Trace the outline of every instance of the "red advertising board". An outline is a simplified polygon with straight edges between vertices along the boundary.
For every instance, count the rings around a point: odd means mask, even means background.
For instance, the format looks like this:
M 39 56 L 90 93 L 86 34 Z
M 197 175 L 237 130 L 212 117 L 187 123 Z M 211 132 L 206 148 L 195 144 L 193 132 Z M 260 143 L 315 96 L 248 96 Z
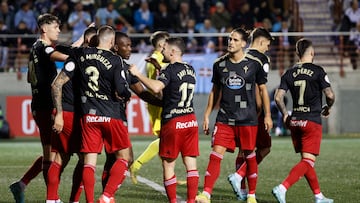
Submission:
M 31 113 L 31 96 L 7 96 L 6 101 L 6 113 L 7 119 L 9 123 L 10 128 L 10 132 L 12 136 L 39 136 L 39 132 Z M 146 103 L 135 96 L 133 96 L 127 106 L 128 131 L 132 135 L 151 135 L 152 131 L 147 110 Z

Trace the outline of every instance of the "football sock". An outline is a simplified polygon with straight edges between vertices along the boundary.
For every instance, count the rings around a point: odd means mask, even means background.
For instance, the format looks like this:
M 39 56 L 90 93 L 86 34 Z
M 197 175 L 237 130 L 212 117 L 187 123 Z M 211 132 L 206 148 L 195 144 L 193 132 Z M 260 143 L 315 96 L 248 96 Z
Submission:
M 49 168 L 48 172 L 48 176 L 47 193 L 47 200 L 57 200 L 58 198 L 58 189 L 60 181 L 60 176 L 61 166 L 60 164 L 56 162 L 52 162 L 52 163 Z
M 247 166 L 243 156 L 237 156 L 235 163 L 235 166 L 238 174 L 242 177 L 245 177 L 247 168 Z M 240 188 L 242 189 L 246 189 L 246 187 L 245 178 L 242 178 L 241 183 L 241 184 Z M 241 172 L 239 171 L 238 173 L 238 170 L 241 170 Z M 241 174 L 243 175 L 240 175 Z
M 48 183 L 48 171 L 52 162 L 53 161 L 45 160 L 47 161 L 43 160 L 42 167 L 43 176 L 46 184 Z
M 43 157 L 41 156 L 37 158 L 32 165 L 24 175 L 21 179 L 22 182 L 26 185 L 28 185 L 32 179 L 36 177 L 41 171 L 42 173 L 42 167 Z
M 82 177 L 84 186 L 86 201 L 89 202 L 94 202 L 94 193 L 95 179 L 95 175 L 96 167 L 92 165 L 88 164 L 85 164 L 83 169 L 83 173 Z
M 315 163 L 313 161 L 308 159 L 309 163 L 313 163 L 311 165 L 311 167 L 309 167 L 307 172 L 305 173 L 305 177 L 309 185 L 313 192 L 313 194 L 317 194 L 321 193 L 320 190 L 320 188 L 316 172 L 314 168 Z
M 256 160 L 256 155 L 254 152 L 252 153 L 246 157 L 247 169 L 247 176 L 249 192 L 248 194 L 255 194 L 256 190 L 257 181 L 258 167 Z
M 124 181 L 126 172 L 127 172 L 128 166 L 128 161 L 124 159 L 117 159 L 111 169 L 109 173 L 109 179 L 105 187 L 103 194 L 108 197 L 113 197 L 119 185 Z
M 245 164 L 245 161 L 243 157 L 244 156 L 237 156 L 235 162 L 235 169 L 238 170 L 241 166 L 244 162 Z
M 292 168 L 288 176 L 282 183 L 282 185 L 284 185 L 286 189 L 288 189 L 302 177 L 308 170 L 311 166 L 308 161 L 310 159 L 307 159 L 303 158 L 299 163 Z
M 133 164 L 134 164 L 135 169 L 140 169 L 142 165 L 146 163 L 152 159 L 157 155 L 158 155 L 159 149 L 159 145 L 160 139 L 158 138 L 151 142 L 142 154 L 135 160 Z
M 164 180 L 164 184 L 167 196 L 170 203 L 175 203 L 177 202 L 176 197 L 176 185 L 177 187 L 176 181 L 177 183 L 176 179 L 176 176 L 174 175 L 173 177 L 167 180 Z M 194 190 L 197 191 L 197 190 L 198 189 Z
M 221 165 L 220 165 L 223 158 L 223 155 L 220 154 L 213 151 L 210 154 L 209 162 L 205 176 L 204 185 L 204 191 L 208 192 L 207 193 L 211 194 L 215 183 L 219 176 L 220 172 Z
M 81 193 L 83 188 L 82 180 L 83 166 L 84 166 L 82 162 L 80 161 L 78 161 L 78 162 L 75 168 L 74 167 L 72 182 L 72 188 L 70 198 L 70 202 L 79 202 Z
M 105 187 L 109 177 L 109 172 L 111 169 L 116 160 L 116 157 L 114 153 L 106 153 L 106 161 L 104 165 L 103 173 L 102 174 L 102 183 L 103 191 Z
M 187 172 L 187 202 L 195 202 L 195 198 L 197 194 L 198 189 L 199 175 L 198 170 L 190 170 L 188 171 Z

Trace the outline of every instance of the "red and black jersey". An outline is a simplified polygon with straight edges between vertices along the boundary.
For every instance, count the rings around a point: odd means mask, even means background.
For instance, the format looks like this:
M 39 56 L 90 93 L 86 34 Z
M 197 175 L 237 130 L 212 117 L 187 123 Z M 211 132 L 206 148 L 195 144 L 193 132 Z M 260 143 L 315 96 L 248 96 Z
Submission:
M 162 69 L 157 79 L 164 83 L 165 87 L 163 90 L 163 104 L 162 119 L 162 123 L 166 123 L 168 121 L 172 118 L 180 116 L 194 113 L 193 102 L 194 90 L 195 92 L 196 77 L 194 69 L 190 64 L 178 63 L 169 64 L 165 69 Z
M 291 68 L 287 70 L 281 78 L 281 82 L 279 88 L 285 90 L 285 91 L 290 90 L 292 96 L 293 104 L 292 119 L 299 120 L 303 119 L 308 120 L 321 124 L 322 97 L 322 92 L 324 88 L 330 87 L 330 82 L 328 77 L 326 73 L 323 68 L 314 64 L 310 63 L 298 63 Z
M 32 96 L 32 102 L 31 106 L 32 110 L 50 110 L 54 108 L 52 99 L 51 90 L 51 85 L 57 74 L 57 70 L 56 67 L 55 62 L 51 61 L 50 56 L 55 50 L 52 46 L 47 44 L 42 40 L 38 39 L 33 45 L 30 51 L 30 54 L 28 66 L 27 80 L 31 84 Z
M 262 66 L 267 74 L 270 69 L 270 61 L 269 57 L 255 49 L 248 48 L 246 52 L 246 57 L 249 59 L 256 61 Z
M 135 84 L 139 82 L 138 78 L 130 73 L 129 69 L 130 65 L 124 61 L 123 60 L 123 64 L 126 75 L 126 78 L 129 85 L 131 85 Z
M 70 79 L 68 82 L 63 85 L 62 92 L 62 102 L 63 110 L 72 112 L 81 113 L 80 108 L 80 102 L 81 104 L 80 95 L 81 95 L 80 90 L 80 73 L 79 69 L 75 69 L 74 71 L 69 72 L 64 68 L 69 64 L 77 62 L 70 57 L 65 61 L 64 66 L 62 70 Z
M 217 116 L 216 121 L 226 124 L 240 126 L 257 125 L 258 122 L 256 110 L 255 84 L 265 84 L 267 81 L 267 74 L 261 65 L 246 57 L 245 57 L 238 63 L 231 62 L 228 55 L 219 58 L 213 65 L 213 76 L 212 81 L 214 85 L 221 89 L 222 94 L 220 102 L 220 108 Z
M 118 119 L 126 120 L 125 111 L 125 103 L 130 98 L 131 94 L 128 87 L 121 57 L 114 54 L 110 51 L 94 48 L 77 48 L 79 49 L 74 49 L 70 55 L 77 62 L 72 65 L 68 63 L 65 67 L 65 70 L 69 73 L 79 68 L 81 102 L 81 108 L 82 114 L 89 114 L 101 116 L 106 116 Z

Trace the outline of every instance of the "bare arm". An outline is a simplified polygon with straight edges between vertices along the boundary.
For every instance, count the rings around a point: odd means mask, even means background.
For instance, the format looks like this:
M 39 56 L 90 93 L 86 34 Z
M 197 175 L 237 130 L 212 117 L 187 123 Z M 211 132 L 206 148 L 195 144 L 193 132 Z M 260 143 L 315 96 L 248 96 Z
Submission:
M 324 117 L 328 117 L 330 113 L 330 109 L 334 103 L 335 101 L 335 95 L 331 87 L 328 87 L 323 90 L 324 95 L 325 93 L 326 101 L 326 106 L 325 104 L 322 108 L 322 112 L 321 113 Z
M 262 105 L 262 109 L 263 107 L 265 114 L 264 119 L 265 129 L 268 131 L 266 132 L 270 132 L 270 131 L 273 126 L 273 124 L 271 116 L 270 103 L 270 99 L 268 93 L 267 88 L 265 84 L 261 84 L 260 86 L 259 84 L 259 93 L 261 97 Z
M 204 113 L 203 128 L 204 133 L 207 135 L 209 134 L 209 117 L 213 109 L 214 109 L 218 102 L 220 98 L 220 88 L 215 85 L 214 84 L 210 93 L 209 92 L 208 103 Z
M 156 94 L 160 94 L 165 87 L 164 83 L 158 80 L 154 80 L 147 77 L 140 73 L 140 72 L 136 67 L 135 65 L 131 65 L 129 68 L 129 71 L 135 76 L 149 89 Z
M 286 93 L 286 91 L 282 89 L 277 89 L 275 93 L 275 101 L 277 106 L 279 110 L 283 116 L 283 121 L 286 125 L 286 122 L 288 118 L 288 112 L 286 108 L 285 102 L 284 101 L 284 97 Z
M 162 105 L 162 100 L 152 94 L 148 91 L 145 90 L 140 82 L 130 85 L 130 89 L 138 96 L 143 100 L 148 103 L 153 105 L 161 107 Z
M 66 72 L 61 71 L 57 77 L 55 79 L 51 86 L 52 90 L 52 97 L 54 105 L 54 106 L 56 109 L 56 113 L 54 121 L 53 129 L 57 132 L 61 132 L 64 124 L 63 120 L 62 111 L 63 113 L 62 104 L 62 88 L 65 83 L 69 81 L 70 78 L 64 73 Z

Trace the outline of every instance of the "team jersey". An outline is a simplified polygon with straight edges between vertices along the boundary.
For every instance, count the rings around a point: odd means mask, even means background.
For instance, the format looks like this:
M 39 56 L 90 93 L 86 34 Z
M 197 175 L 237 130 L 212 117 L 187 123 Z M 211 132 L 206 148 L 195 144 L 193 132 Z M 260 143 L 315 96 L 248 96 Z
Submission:
M 193 102 L 194 90 L 195 92 L 196 77 L 194 69 L 191 65 L 183 63 L 176 62 L 168 65 L 165 69 L 161 70 L 158 80 L 164 83 L 165 87 L 163 90 L 163 103 L 162 120 L 162 124 L 165 123 L 172 118 L 193 113 L 194 113 Z
M 255 92 L 256 84 L 265 84 L 267 81 L 267 74 L 263 67 L 249 58 L 245 57 L 238 63 L 231 62 L 228 55 L 225 55 L 217 60 L 213 66 L 213 72 L 212 83 L 221 89 L 222 94 L 220 102 L 220 108 L 217 115 L 216 121 L 219 122 L 230 125 L 244 126 L 251 125 L 257 125 L 258 122 L 256 108 L 256 101 Z
M 50 60 L 50 55 L 56 50 L 50 45 L 46 44 L 46 42 L 42 40 L 38 39 L 32 46 L 30 53 L 29 61 L 28 66 L 27 81 L 31 84 L 32 96 L 32 100 L 31 107 L 33 111 L 38 110 L 50 110 L 54 108 L 52 99 L 51 90 L 51 85 L 57 74 L 56 66 L 54 62 Z
M 77 62 L 74 64 L 68 63 L 65 67 L 66 72 L 71 72 L 75 70 L 75 67 L 79 69 L 81 102 L 81 108 L 82 114 L 87 114 L 110 117 L 112 118 L 126 120 L 126 117 L 124 111 L 126 101 L 130 98 L 131 94 L 128 88 L 128 84 L 126 80 L 125 72 L 123 68 L 123 63 L 121 57 L 115 55 L 110 51 L 94 48 L 80 48 L 74 49 L 71 54 L 73 59 Z M 119 97 L 124 99 L 119 100 Z
M 299 120 L 303 119 L 312 121 L 321 124 L 321 118 L 320 114 L 322 109 L 322 90 L 326 88 L 331 86 L 329 79 L 326 73 L 323 68 L 314 64 L 310 63 L 298 63 L 291 68 L 287 70 L 281 78 L 281 82 L 279 88 L 285 90 L 285 91 L 290 90 L 293 100 L 293 104 L 292 119 Z
M 64 111 L 68 111 L 72 112 L 81 113 L 80 108 L 80 102 L 81 104 L 80 95 L 80 82 L 79 69 L 75 69 L 75 70 L 70 72 L 66 71 L 65 66 L 69 63 L 74 62 L 76 61 L 70 57 L 65 61 L 64 66 L 64 68 L 61 70 L 71 79 L 63 85 L 62 90 L 62 106 Z

